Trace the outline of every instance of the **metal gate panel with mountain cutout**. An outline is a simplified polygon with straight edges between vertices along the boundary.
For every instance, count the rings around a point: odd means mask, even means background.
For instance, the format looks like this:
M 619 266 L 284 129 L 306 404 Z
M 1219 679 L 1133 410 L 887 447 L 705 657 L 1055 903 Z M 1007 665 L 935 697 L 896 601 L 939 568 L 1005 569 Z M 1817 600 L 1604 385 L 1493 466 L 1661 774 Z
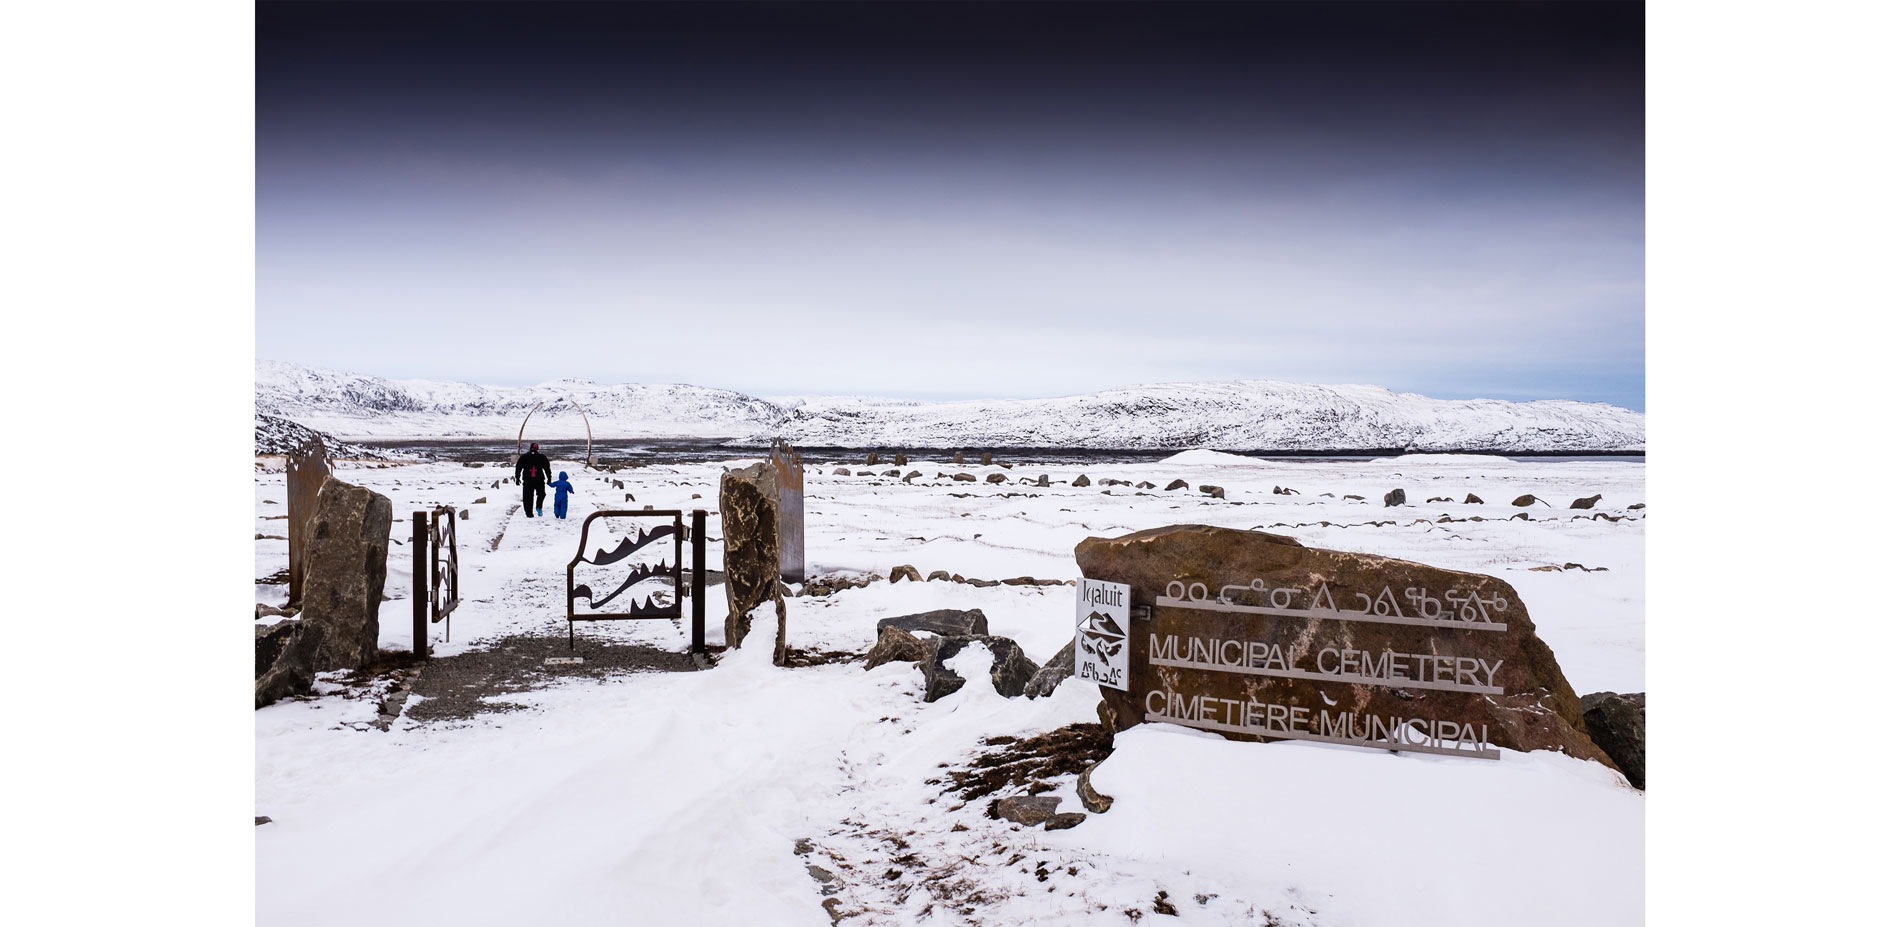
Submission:
M 567 616 L 570 626 L 570 644 L 574 621 L 682 618 L 682 547 L 686 534 L 681 510 L 607 510 L 592 512 L 582 523 L 579 547 L 567 568 Z M 646 524 L 663 519 L 660 524 Z

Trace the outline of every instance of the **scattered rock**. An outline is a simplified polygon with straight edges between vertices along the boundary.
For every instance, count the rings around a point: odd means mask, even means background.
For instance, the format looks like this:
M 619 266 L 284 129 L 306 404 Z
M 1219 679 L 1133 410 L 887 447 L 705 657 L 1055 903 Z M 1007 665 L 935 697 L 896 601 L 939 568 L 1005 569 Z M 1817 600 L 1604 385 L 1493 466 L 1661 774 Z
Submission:
M 976 477 L 971 474 L 959 472 L 952 475 L 952 481 L 959 481 L 976 482 Z
M 260 826 L 268 823 L 272 823 L 272 819 L 268 816 L 255 816 L 254 826 Z M 480 464 L 465 464 L 468 466 L 480 466 Z
M 952 576 L 948 571 L 942 570 L 934 570 L 927 576 L 927 581 L 941 580 L 950 581 Z
M 1628 506 L 1628 510 L 1641 510 L 1646 507 L 1644 503 L 1636 503 Z
M 992 454 L 986 451 L 982 453 L 980 462 L 982 466 L 988 466 L 992 465 Z
M 1018 697 L 1039 667 L 1024 656 L 1019 646 L 1010 638 L 984 635 L 969 636 L 950 634 L 937 637 L 935 649 L 930 657 L 921 661 L 925 679 L 924 701 L 933 702 L 962 688 L 966 681 L 943 664 L 969 645 L 975 644 L 987 647 L 994 656 L 990 677 L 996 692 L 1006 697 Z
M 1384 505 L 1387 507 L 1393 507 L 1405 504 L 1406 498 L 1403 488 L 1396 488 L 1383 496 Z
M 488 501 L 486 497 L 480 497 L 476 499 L 470 504 L 486 504 Z
M 1524 494 L 1513 500 L 1512 505 L 1518 507 L 1527 507 L 1534 503 L 1543 501 L 1531 494 Z
M 1364 496 L 1353 494 L 1348 494 L 1342 497 L 1345 500 L 1353 500 L 1364 501 Z
M 1140 489 L 1151 489 L 1156 488 L 1152 482 L 1142 481 L 1142 482 L 1135 484 L 1135 488 Z
M 912 470 L 902 477 L 903 482 L 907 483 L 914 479 L 922 476 L 921 472 L 916 470 Z
M 1175 479 L 1164 488 L 1164 491 L 1170 491 L 1187 488 L 1189 484 L 1183 479 Z
M 890 469 L 892 470 L 883 471 L 880 475 L 884 477 L 898 477 L 900 474 L 900 470 L 896 469 Z
M 1464 504 L 1483 504 L 1483 500 L 1474 494 L 1469 494 L 1469 492 L 1464 500 Z
M 951 609 L 941 609 L 922 613 L 880 619 L 876 626 L 880 634 L 887 628 L 894 628 L 913 633 L 927 633 L 939 635 L 988 636 L 987 618 L 980 609 L 959 610 Z
M 1084 808 L 1090 813 L 1104 813 L 1112 806 L 1114 799 L 1095 790 L 1091 783 L 1091 774 L 1096 764 L 1090 764 L 1079 774 L 1077 782 L 1077 795 Z
M 858 471 L 855 475 L 862 476 L 872 476 L 876 475 L 873 471 L 865 470 L 863 471 Z
M 1646 693 L 1622 694 L 1599 692 L 1582 697 L 1584 720 L 1591 738 L 1615 763 L 1634 787 L 1645 789 L 1645 709 Z
M 901 628 L 893 627 L 880 628 L 878 639 L 866 656 L 865 669 L 869 669 L 891 662 L 904 662 L 917 663 L 930 658 L 934 648 L 932 642 L 915 636 Z
M 1448 497 L 1432 497 L 1427 500 L 1427 504 L 1431 504 L 1441 502 L 1451 502 L 1455 501 Z
M 1570 508 L 1587 510 L 1592 508 L 1603 498 L 1601 494 L 1597 494 L 1590 497 L 1576 499 L 1571 503 Z
M 1079 475 L 1072 483 L 1071 485 L 1077 487 L 1086 487 L 1092 484 L 1086 475 Z
M 1045 823 L 1044 828 L 1051 831 L 1072 828 L 1087 820 L 1087 814 L 1079 812 L 1062 812 L 1054 815 Z
M 400 716 L 402 708 L 410 693 L 408 689 L 399 689 L 391 691 L 379 704 L 377 713 L 381 716 L 379 726 L 384 730 L 388 730 L 390 723 Z
M 294 617 L 300 609 L 293 604 L 281 608 L 258 602 L 255 609 L 254 620 L 260 620 L 266 617 Z
M 839 467 L 832 470 L 832 475 L 837 476 L 847 476 L 851 475 L 851 471 L 847 468 L 843 467 Z
M 393 506 L 389 497 L 329 476 L 318 490 L 315 510 L 306 526 L 303 547 L 304 573 L 301 620 L 322 629 L 315 657 L 316 671 L 361 667 L 375 658 L 379 633 L 378 619 L 386 575 L 388 547 Z
M 258 626 L 255 631 L 254 709 L 261 708 L 288 696 L 306 694 L 312 690 L 316 672 L 316 661 L 324 633 L 323 627 L 287 619 L 268 626 Z
M 1035 485 L 1041 488 L 1048 488 L 1051 484 L 1047 474 L 1041 474 L 1037 479 Z
M 917 582 L 922 582 L 923 578 L 914 566 L 905 564 L 893 568 L 889 576 L 889 582 L 895 583 L 902 579 L 907 579 Z
M 866 466 L 874 466 L 880 464 L 879 455 L 874 451 L 868 454 L 866 462 Z
M 1214 498 L 1224 499 L 1224 488 L 1214 485 L 1202 485 L 1198 487 L 1199 491 Z
M 1037 826 L 1050 821 L 1055 815 L 1061 801 L 1060 796 L 1044 795 L 1013 796 L 998 799 L 990 805 L 988 816 L 1012 821 L 1027 826 Z
M 458 518 L 461 520 L 469 520 L 471 514 L 469 509 L 461 509 L 458 513 Z
M 907 464 L 907 459 L 906 455 L 900 452 L 895 454 L 892 463 L 901 468 Z
M 1007 478 L 1003 473 L 993 473 L 985 476 L 985 482 L 993 484 L 999 484 L 1005 482 Z
M 953 455 L 953 464 L 960 465 L 964 464 L 964 453 L 960 450 L 956 450 Z
M 809 579 L 802 586 L 799 595 L 824 597 L 844 590 L 867 587 L 879 575 L 870 573 L 858 575 L 840 573 Z
M 1068 678 L 1074 675 L 1074 642 L 1067 642 L 1038 669 L 1024 689 L 1024 694 L 1031 699 L 1049 696 Z

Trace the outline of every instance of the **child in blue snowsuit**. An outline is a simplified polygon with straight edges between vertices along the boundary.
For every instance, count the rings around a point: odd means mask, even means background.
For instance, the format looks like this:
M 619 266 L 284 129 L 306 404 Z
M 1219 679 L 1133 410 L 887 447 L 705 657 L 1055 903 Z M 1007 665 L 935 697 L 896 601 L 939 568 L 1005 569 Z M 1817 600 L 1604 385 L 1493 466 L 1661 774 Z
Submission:
M 568 496 L 574 489 L 567 477 L 567 472 L 559 472 L 559 478 L 548 486 L 555 492 L 554 506 L 556 519 L 564 519 L 567 511 L 568 503 Z

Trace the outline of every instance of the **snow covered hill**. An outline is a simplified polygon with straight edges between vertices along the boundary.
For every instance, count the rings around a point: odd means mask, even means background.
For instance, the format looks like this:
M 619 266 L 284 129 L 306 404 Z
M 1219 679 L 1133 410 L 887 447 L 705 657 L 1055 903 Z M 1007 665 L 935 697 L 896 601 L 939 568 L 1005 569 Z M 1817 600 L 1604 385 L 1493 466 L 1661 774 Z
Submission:
M 407 455 L 397 452 L 366 448 L 339 440 L 335 436 L 315 430 L 280 417 L 260 413 L 255 415 L 254 442 L 256 455 L 284 455 L 296 452 L 312 439 L 320 440 L 328 457 L 358 460 L 390 460 L 409 459 Z
M 350 439 L 385 437 L 514 437 L 524 416 L 539 402 L 535 428 L 542 437 L 582 438 L 589 423 L 596 439 L 674 437 L 728 439 L 754 444 L 776 436 L 807 445 L 910 447 L 1222 448 L 1232 450 L 1482 450 L 1502 452 L 1644 450 L 1644 414 L 1612 405 L 1571 401 L 1441 400 L 1369 386 L 1329 386 L 1260 380 L 1154 384 L 1058 398 L 926 402 L 860 397 L 757 398 L 727 390 L 681 385 L 605 385 L 565 379 L 530 387 L 488 387 L 449 381 L 383 379 L 271 361 L 257 362 L 255 410 Z
M 411 437 L 514 437 L 524 418 L 539 403 L 546 404 L 533 416 L 541 437 L 583 438 L 590 423 L 597 438 L 674 437 L 731 438 L 767 433 L 786 418 L 785 410 L 772 403 L 730 391 L 683 385 L 601 385 L 579 380 L 560 380 L 529 387 L 490 387 L 440 380 L 394 380 L 261 360 L 256 363 L 255 412 L 285 418 L 346 438 Z M 581 403 L 586 421 L 571 403 Z

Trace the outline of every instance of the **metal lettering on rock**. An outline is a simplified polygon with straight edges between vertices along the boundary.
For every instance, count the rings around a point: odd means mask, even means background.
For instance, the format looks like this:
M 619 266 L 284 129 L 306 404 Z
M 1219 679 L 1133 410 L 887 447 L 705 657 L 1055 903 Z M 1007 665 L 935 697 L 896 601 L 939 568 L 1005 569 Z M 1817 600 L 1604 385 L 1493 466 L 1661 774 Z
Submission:
M 1269 690 L 1264 680 L 1376 687 L 1403 693 L 1437 691 L 1486 695 L 1504 695 L 1497 676 L 1505 661 L 1481 655 L 1429 652 L 1404 652 L 1378 646 L 1327 646 L 1300 653 L 1279 642 L 1195 632 L 1196 612 L 1247 616 L 1265 622 L 1288 619 L 1354 622 L 1487 632 L 1504 632 L 1507 601 L 1495 592 L 1487 596 L 1457 588 L 1436 590 L 1413 587 L 1342 591 L 1321 580 L 1310 586 L 1273 586 L 1257 577 L 1248 582 L 1222 585 L 1213 594 L 1203 581 L 1173 581 L 1155 601 L 1152 621 L 1134 637 L 1149 665 L 1176 671 L 1161 673 L 1163 684 L 1142 694 L 1143 719 L 1221 732 L 1443 755 L 1498 759 L 1499 751 L 1490 744 L 1488 725 L 1454 722 L 1405 713 L 1361 712 L 1317 689 L 1318 699 L 1292 698 L 1296 690 Z M 1260 677 L 1262 684 L 1245 686 L 1246 698 L 1226 698 L 1193 691 L 1200 672 Z M 1077 675 L 1081 675 L 1082 654 L 1078 636 Z M 1377 639 L 1370 627 L 1365 637 Z

